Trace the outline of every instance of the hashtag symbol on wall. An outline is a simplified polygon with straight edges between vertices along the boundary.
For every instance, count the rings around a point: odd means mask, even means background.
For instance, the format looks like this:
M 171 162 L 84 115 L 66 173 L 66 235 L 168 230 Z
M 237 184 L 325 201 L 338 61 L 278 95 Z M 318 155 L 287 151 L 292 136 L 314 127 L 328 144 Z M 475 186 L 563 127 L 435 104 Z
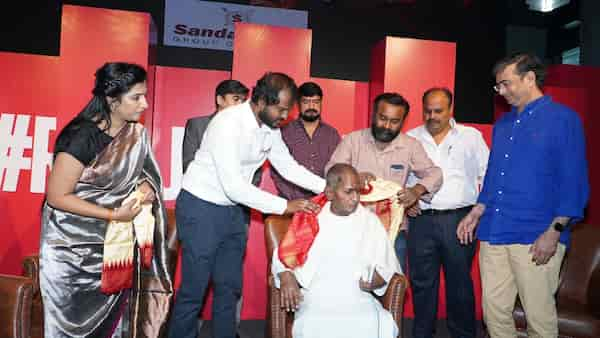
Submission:
M 27 135 L 30 119 L 30 115 L 17 115 L 3 112 L 0 116 L 0 184 L 2 191 L 15 192 L 19 181 L 19 177 L 21 170 L 29 170 L 31 167 L 31 158 L 24 157 L 24 150 L 32 148 L 32 137 Z

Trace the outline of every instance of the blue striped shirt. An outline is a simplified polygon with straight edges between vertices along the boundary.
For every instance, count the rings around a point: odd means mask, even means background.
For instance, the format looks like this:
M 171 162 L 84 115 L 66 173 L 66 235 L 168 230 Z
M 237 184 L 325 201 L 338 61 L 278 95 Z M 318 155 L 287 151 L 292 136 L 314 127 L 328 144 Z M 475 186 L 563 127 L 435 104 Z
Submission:
M 585 152 L 585 141 L 582 123 L 577 113 L 567 107 L 552 101 L 549 96 L 544 96 L 528 104 L 520 114 L 515 108 L 503 116 L 494 124 L 492 146 L 488 167 L 478 202 L 487 206 L 481 218 L 477 235 L 480 240 L 496 244 L 531 244 L 549 227 L 554 217 L 563 216 L 570 217 L 572 223 L 582 219 L 589 195 L 588 167 Z M 570 234 L 568 230 L 561 233 L 560 242 L 568 245 Z

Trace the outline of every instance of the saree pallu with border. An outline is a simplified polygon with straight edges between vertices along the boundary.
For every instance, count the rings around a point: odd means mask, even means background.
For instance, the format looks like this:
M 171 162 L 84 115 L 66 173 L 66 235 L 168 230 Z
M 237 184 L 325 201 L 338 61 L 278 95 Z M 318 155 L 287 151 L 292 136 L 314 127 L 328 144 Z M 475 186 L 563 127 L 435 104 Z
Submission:
M 128 123 L 83 172 L 73 192 L 80 198 L 107 208 L 118 208 L 125 198 L 132 193 L 140 182 L 148 182 L 156 193 L 152 209 L 155 220 L 152 260 L 149 268 L 142 267 L 139 245 L 135 246 L 133 265 L 133 287 L 110 294 L 101 293 L 103 254 L 107 224 L 106 220 L 82 216 L 53 208 L 45 202 L 42 213 L 40 249 L 40 286 L 44 309 L 44 325 L 45 337 L 59 338 L 64 337 L 96 337 L 100 338 L 157 337 L 166 336 L 167 321 L 173 293 L 173 266 L 168 248 L 166 212 L 162 201 L 161 178 L 145 129 L 141 124 Z

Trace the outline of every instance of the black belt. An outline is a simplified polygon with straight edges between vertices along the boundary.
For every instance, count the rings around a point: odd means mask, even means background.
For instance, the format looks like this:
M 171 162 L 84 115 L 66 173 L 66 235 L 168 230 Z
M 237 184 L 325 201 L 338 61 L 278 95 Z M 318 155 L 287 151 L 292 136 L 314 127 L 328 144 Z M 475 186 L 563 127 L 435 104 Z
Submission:
M 462 208 L 452 209 L 441 210 L 435 209 L 429 209 L 421 210 L 421 214 L 424 215 L 428 215 L 432 216 L 437 215 L 444 215 L 465 211 L 470 211 L 470 209 L 474 206 L 467 206 Z

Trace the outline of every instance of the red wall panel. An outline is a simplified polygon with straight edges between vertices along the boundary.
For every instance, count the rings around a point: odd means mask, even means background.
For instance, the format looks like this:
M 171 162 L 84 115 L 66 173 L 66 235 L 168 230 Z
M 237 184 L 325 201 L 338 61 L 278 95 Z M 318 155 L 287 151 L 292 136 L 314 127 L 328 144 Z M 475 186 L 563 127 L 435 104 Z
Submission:
M 369 101 L 369 83 L 357 82 L 355 89 L 355 104 L 354 111 L 355 115 L 354 126 L 356 130 L 365 128 L 369 126 L 369 117 L 371 110 L 371 104 Z
M 367 83 L 356 82 L 352 81 L 320 78 L 311 78 L 310 80 L 320 85 L 323 90 L 324 95 L 322 111 L 322 117 L 325 122 L 335 127 L 342 136 L 357 129 L 357 126 L 365 128 L 364 113 L 364 108 L 367 104 Z
M 269 26 L 265 25 L 236 23 L 236 34 L 234 42 L 234 52 L 232 70 L 232 78 L 247 84 L 251 88 L 266 71 L 282 72 L 292 77 L 298 84 L 309 80 L 312 35 L 311 30 Z
M 388 37 L 376 46 L 373 52 L 371 90 L 370 96 L 372 100 L 375 96 L 384 92 L 397 92 L 404 96 L 411 106 L 409 114 L 402 130 L 409 130 L 421 123 L 422 104 L 421 99 L 423 92 L 430 87 L 447 87 L 453 91 L 454 87 L 456 56 L 456 43 L 404 38 Z

